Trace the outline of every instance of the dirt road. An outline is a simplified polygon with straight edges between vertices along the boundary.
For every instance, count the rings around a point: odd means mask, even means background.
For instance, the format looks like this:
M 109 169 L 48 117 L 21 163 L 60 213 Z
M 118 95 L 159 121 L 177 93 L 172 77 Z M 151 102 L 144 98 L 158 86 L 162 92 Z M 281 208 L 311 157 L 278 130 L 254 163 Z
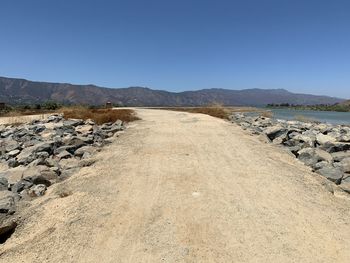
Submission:
M 131 124 L 127 131 L 97 155 L 98 162 L 94 166 L 84 168 L 77 174 L 60 184 L 52 186 L 44 197 L 36 199 L 31 207 L 22 215 L 25 219 L 13 235 L 0 249 L 0 262 L 11 262 L 157 262 L 350 262 L 350 201 L 330 194 L 322 184 L 323 180 L 281 149 L 263 143 L 249 135 L 233 124 L 204 115 L 156 110 L 139 110 L 138 114 L 143 120 Z M 70 195 L 62 199 L 57 195 L 63 193 Z

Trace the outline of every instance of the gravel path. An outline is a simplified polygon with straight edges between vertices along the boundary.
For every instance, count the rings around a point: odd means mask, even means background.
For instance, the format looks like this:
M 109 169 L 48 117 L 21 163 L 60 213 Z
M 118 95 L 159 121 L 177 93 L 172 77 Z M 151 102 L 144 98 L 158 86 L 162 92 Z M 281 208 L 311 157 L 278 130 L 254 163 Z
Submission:
M 281 149 L 268 145 L 249 135 L 234 124 L 204 115 L 158 110 L 136 109 L 142 120 L 134 123 L 121 136 L 97 155 L 98 162 L 81 170 L 69 179 L 50 188 L 45 196 L 33 201 L 31 207 L 25 210 L 24 220 L 12 236 L 0 249 L 0 262 L 209 262 L 350 262 L 350 200 L 330 194 L 324 185 L 326 181 Z

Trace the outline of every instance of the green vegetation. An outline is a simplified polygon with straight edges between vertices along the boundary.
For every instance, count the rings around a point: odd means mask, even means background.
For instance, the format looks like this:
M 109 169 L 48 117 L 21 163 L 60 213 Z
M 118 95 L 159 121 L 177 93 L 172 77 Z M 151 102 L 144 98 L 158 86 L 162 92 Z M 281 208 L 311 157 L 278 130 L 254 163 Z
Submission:
M 344 103 L 342 103 L 330 105 L 323 104 L 315 105 L 296 105 L 287 103 L 277 104 L 269 104 L 268 103 L 267 108 L 279 108 L 283 109 L 288 108 L 286 109 L 302 110 L 306 110 L 325 111 L 346 112 L 350 112 L 350 104 L 347 102 Z

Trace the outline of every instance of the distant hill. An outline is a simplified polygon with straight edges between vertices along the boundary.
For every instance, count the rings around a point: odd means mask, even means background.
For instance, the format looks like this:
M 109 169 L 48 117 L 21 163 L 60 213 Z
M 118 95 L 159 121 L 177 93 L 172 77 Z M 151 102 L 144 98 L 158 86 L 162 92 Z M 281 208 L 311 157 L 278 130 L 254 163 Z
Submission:
M 341 102 L 341 104 L 346 106 L 350 106 L 350 100 L 346 100 L 346 101 Z
M 243 106 L 247 105 L 254 106 L 261 106 L 274 103 L 286 103 L 302 105 L 325 104 L 333 104 L 343 102 L 343 99 L 325 96 L 319 96 L 303 94 L 295 94 L 283 89 L 251 89 L 239 90 L 217 89 L 206 89 L 195 91 L 178 92 L 178 93 L 140 87 L 118 88 L 106 88 L 93 85 L 76 85 L 64 83 L 57 83 L 37 82 L 20 79 L 0 77 L 0 102 L 15 104 L 34 103 L 39 103 L 47 101 L 53 101 L 72 104 L 87 104 L 98 105 L 106 103 L 108 101 L 125 106 L 193 106 L 206 105 L 212 103 L 219 103 L 232 106 Z

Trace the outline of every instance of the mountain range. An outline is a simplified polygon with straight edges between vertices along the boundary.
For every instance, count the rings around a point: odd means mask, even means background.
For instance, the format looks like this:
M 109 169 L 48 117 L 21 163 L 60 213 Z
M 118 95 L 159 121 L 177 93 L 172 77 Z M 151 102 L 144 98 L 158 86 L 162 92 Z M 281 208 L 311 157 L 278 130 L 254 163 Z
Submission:
M 283 89 L 248 89 L 240 90 L 218 89 L 206 89 L 193 91 L 175 92 L 171 92 L 141 87 L 117 88 L 107 88 L 94 85 L 77 85 L 65 83 L 59 83 L 39 82 L 13 78 L 0 77 L 0 102 L 11 104 L 30 104 L 51 101 L 70 104 L 78 104 L 101 105 L 109 102 L 125 106 L 194 106 L 207 105 L 213 103 L 218 103 L 230 106 L 262 106 L 273 103 L 285 103 L 303 105 L 328 104 L 342 103 L 344 99 L 326 96 L 320 96 L 305 94 L 296 94 Z

